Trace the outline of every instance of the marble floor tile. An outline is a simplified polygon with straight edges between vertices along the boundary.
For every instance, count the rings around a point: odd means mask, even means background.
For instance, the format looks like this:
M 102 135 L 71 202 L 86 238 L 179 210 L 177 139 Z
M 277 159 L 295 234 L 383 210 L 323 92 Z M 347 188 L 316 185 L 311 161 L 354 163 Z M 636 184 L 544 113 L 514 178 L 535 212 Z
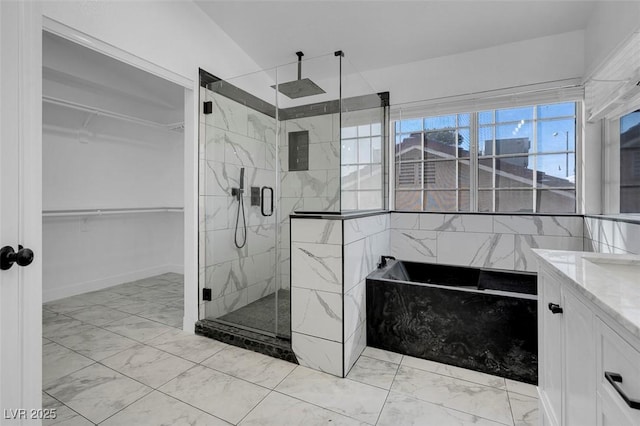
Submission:
M 238 378 L 272 389 L 280 383 L 297 365 L 248 350 L 232 346 L 229 346 L 201 363 L 201 364 Z
M 64 314 L 70 312 L 91 306 L 95 304 L 94 302 L 86 298 L 81 295 L 79 295 L 45 303 L 43 306 L 46 310 Z
M 81 325 L 83 323 L 78 320 L 62 314 L 56 314 L 53 317 L 48 315 L 48 318 L 43 320 L 43 328 L 42 333 L 43 337 L 49 338 L 49 339 L 61 334 L 67 334 L 69 330 L 70 330 Z
M 366 347 L 362 354 L 371 358 L 377 359 L 382 361 L 386 361 L 398 364 L 400 364 L 404 355 L 376 348 L 370 347 Z
M 104 302 L 102 305 L 127 313 L 132 314 L 137 314 L 144 311 L 149 310 L 156 308 L 162 307 L 163 305 L 158 304 L 146 301 L 136 297 L 132 296 L 133 297 L 124 297 L 120 299 L 109 301 Z
M 424 401 L 433 403 L 495 421 L 507 424 L 512 424 L 512 417 L 507 392 L 498 388 L 486 386 L 401 365 L 391 388 L 392 391 L 402 393 Z
M 63 377 L 45 389 L 47 393 L 84 417 L 95 423 L 101 422 L 151 391 L 149 387 L 145 386 L 106 367 L 98 364 L 94 364 Z
M 388 392 L 379 388 L 350 380 L 346 380 L 327 374 L 299 366 L 281 383 L 276 387 L 277 391 L 285 394 L 356 419 L 371 424 L 375 424 Z
M 276 392 L 272 392 L 238 424 L 241 426 L 280 426 L 284 424 L 283 419 L 286 419 L 286 424 L 291 425 L 325 425 L 330 424 L 336 426 L 350 426 L 367 425 L 356 420 L 297 399 Z
M 136 299 L 137 298 L 153 303 L 157 304 L 164 305 L 175 302 L 180 299 L 183 295 L 168 292 L 160 289 L 156 289 L 154 285 L 154 287 L 149 287 L 144 291 L 136 295 Z
M 107 288 L 103 290 L 100 290 L 81 294 L 73 297 L 84 301 L 90 304 L 98 305 L 110 300 L 115 300 L 123 297 L 123 296 L 109 292 Z
M 406 395 L 390 392 L 379 419 L 376 426 L 386 426 L 411 425 L 420 426 L 424 425 L 445 426 L 466 426 L 471 425 L 494 426 L 501 426 L 502 424 L 485 419 L 474 415 L 451 409 L 438 405 L 413 398 Z
M 118 294 L 121 296 L 132 296 L 141 293 L 146 289 L 143 287 L 139 286 L 132 283 L 126 283 L 105 289 L 111 293 Z
M 44 426 L 51 426 L 55 425 L 64 426 L 93 426 L 94 424 L 71 409 L 47 394 L 43 392 L 42 397 L 44 409 L 55 409 L 55 419 L 43 419 L 42 424 Z
M 229 425 L 230 424 L 205 412 L 184 403 L 157 391 L 154 391 L 116 414 L 99 425 L 104 426 L 122 426 L 143 425 L 166 426 L 192 426 L 196 425 L 217 426 Z
M 128 317 L 130 314 L 104 306 L 96 305 L 68 313 L 66 315 L 86 323 L 98 326 L 102 326 L 111 322 Z
M 402 365 L 451 377 L 501 389 L 506 389 L 505 381 L 503 378 L 476 371 L 445 364 L 423 359 L 407 356 L 403 357 Z
M 60 314 L 56 312 L 48 310 L 43 308 L 42 313 L 42 319 L 43 323 L 56 319 Z
M 49 385 L 58 379 L 66 375 L 81 369 L 96 362 L 60 345 L 52 341 L 48 341 L 43 344 L 42 353 L 43 364 L 42 369 L 42 383 L 44 387 Z
M 151 320 L 134 315 L 132 315 L 120 320 L 114 321 L 102 327 L 110 331 L 138 341 L 143 342 L 153 339 L 164 333 L 174 329 L 175 328 Z
M 166 283 L 168 280 L 164 279 L 159 276 L 155 276 L 157 277 L 150 277 L 143 279 L 138 280 L 133 282 L 134 285 L 145 287 L 152 287 L 158 284 Z
M 102 360 L 101 363 L 152 388 L 157 388 L 164 384 L 195 365 L 195 364 L 184 359 L 146 345 L 136 345 L 117 354 Z
M 252 384 L 206 367 L 199 365 L 187 371 L 163 386 L 158 390 L 184 402 L 231 423 L 236 424 L 258 404 L 270 391 L 266 388 Z
M 183 309 L 174 307 L 164 306 L 159 306 L 161 307 L 152 308 L 138 313 L 137 315 L 150 320 L 156 321 L 169 326 L 177 328 L 182 326 L 184 313 Z
M 61 331 L 50 339 L 55 342 L 94 360 L 98 361 L 122 351 L 137 344 L 137 342 L 106 330 L 87 324 L 83 324 L 67 329 L 64 333 Z
M 383 361 L 365 356 L 360 356 L 358 360 L 354 365 L 348 374 L 346 378 L 359 382 L 382 388 L 388 390 L 391 386 L 399 366 L 399 364 L 392 363 L 387 361 Z
M 514 421 L 516 426 L 534 426 L 538 425 L 538 399 L 515 393 L 509 392 L 509 398 Z
M 538 395 L 536 386 L 530 384 L 512 380 L 510 379 L 505 379 L 506 383 L 506 387 L 509 392 L 513 392 L 535 398 L 538 398 Z
M 181 283 L 169 282 L 164 283 L 159 283 L 152 287 L 147 287 L 150 289 L 158 290 L 162 291 L 176 295 L 181 296 L 184 294 L 184 285 Z
M 215 340 L 200 336 L 185 333 L 181 330 L 176 329 L 163 334 L 154 339 L 150 340 L 147 344 L 193 362 L 199 363 L 210 357 L 229 345 Z
M 164 274 L 158 275 L 156 278 L 168 281 L 182 283 L 184 282 L 184 276 L 183 274 L 173 273 L 166 273 Z

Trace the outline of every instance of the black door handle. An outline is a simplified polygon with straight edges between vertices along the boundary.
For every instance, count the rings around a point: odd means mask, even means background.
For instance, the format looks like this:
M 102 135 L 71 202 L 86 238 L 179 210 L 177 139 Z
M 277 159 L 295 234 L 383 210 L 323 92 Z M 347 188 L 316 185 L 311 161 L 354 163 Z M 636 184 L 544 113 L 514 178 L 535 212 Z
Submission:
M 610 372 L 605 372 L 604 375 L 607 380 L 613 387 L 616 391 L 622 398 L 629 407 L 640 411 L 640 400 L 629 398 L 624 392 L 618 385 L 617 383 L 622 383 L 623 381 L 621 374 Z
M 15 252 L 11 246 L 5 246 L 0 249 L 0 270 L 5 270 L 10 269 L 15 262 L 20 266 L 27 266 L 31 264 L 34 258 L 34 254 L 32 250 L 19 246 L 18 252 Z
M 264 186 L 261 189 L 261 212 L 263 216 L 272 216 L 274 211 L 274 191 L 272 187 Z M 265 212 L 265 206 L 264 202 L 265 196 L 265 190 L 271 191 L 270 192 L 270 209 L 269 213 Z
M 554 314 L 561 314 L 563 313 L 563 309 L 560 305 L 552 303 L 549 303 L 548 305 L 548 309 Z

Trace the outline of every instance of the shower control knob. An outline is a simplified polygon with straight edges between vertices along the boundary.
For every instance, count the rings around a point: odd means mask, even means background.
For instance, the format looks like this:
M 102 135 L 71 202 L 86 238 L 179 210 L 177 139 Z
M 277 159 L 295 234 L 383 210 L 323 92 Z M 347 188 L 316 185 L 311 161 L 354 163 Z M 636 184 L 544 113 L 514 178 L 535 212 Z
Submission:
M 0 269 L 5 270 L 10 269 L 15 262 L 20 266 L 27 266 L 31 264 L 34 258 L 34 254 L 32 250 L 21 246 L 20 245 L 17 253 L 11 246 L 5 246 L 0 249 Z

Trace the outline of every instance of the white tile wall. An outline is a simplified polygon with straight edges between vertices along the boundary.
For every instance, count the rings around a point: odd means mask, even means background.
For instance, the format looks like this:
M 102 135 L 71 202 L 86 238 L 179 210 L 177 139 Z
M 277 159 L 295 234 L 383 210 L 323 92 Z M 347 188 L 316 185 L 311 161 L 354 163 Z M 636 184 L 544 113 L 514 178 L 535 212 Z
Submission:
M 342 360 L 343 344 L 299 333 L 292 332 L 292 348 L 297 358 L 300 365 L 335 375 L 339 377 L 343 377 L 343 362 Z
M 200 137 L 201 178 L 200 187 L 200 229 L 201 233 L 200 248 L 202 283 L 213 290 L 213 301 L 204 304 L 206 308 L 200 310 L 201 316 L 216 317 L 237 309 L 275 290 L 275 245 L 276 239 L 275 216 L 263 217 L 258 206 L 250 206 L 250 186 L 275 186 L 275 135 L 276 123 L 274 119 L 218 94 L 202 89 L 205 99 L 213 102 L 213 114 L 201 116 Z M 239 187 L 240 167 L 245 167 L 245 189 L 244 208 L 247 225 L 247 242 L 245 248 L 237 249 L 234 244 L 234 237 L 238 202 L 231 194 L 231 188 Z
M 495 268 L 511 270 L 536 271 L 536 265 L 531 252 L 531 248 L 583 250 L 583 219 L 579 216 L 572 216 L 470 215 L 423 213 L 391 213 L 390 247 L 392 255 L 400 259 L 413 261 Z
M 334 350 L 333 342 L 339 344 L 340 372 L 335 374 L 341 376 L 349 370 L 366 345 L 366 277 L 375 267 L 380 256 L 389 253 L 389 213 L 377 216 L 340 220 L 308 219 L 291 219 L 292 259 L 292 337 L 293 347 L 306 349 L 312 344 L 319 348 L 321 354 L 334 357 L 339 355 Z M 305 365 L 323 371 L 333 368 L 338 359 L 319 359 L 318 354 L 305 353 Z
M 592 249 L 597 252 L 607 253 L 630 254 L 640 254 L 640 223 L 634 223 L 619 221 L 603 217 L 585 217 L 584 224 L 584 246 Z

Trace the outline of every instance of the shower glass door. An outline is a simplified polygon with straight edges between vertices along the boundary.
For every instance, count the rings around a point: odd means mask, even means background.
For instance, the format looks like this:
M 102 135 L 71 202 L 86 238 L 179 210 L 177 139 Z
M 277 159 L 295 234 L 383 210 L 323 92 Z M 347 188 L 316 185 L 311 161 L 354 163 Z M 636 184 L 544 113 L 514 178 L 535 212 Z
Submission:
M 340 212 L 340 56 L 331 54 L 315 58 L 295 57 L 289 64 L 235 78 L 210 82 L 201 90 L 200 169 L 200 284 L 209 291 L 211 300 L 203 302 L 200 311 L 203 319 L 283 338 L 291 338 L 290 253 L 290 214 L 297 212 Z
M 278 215 L 277 188 L 277 121 L 273 90 L 267 84 L 275 79 L 275 70 L 252 74 L 228 80 L 211 82 L 201 90 L 201 100 L 200 198 L 201 214 L 200 275 L 201 287 L 210 290 L 210 301 L 205 301 L 201 311 L 201 318 L 218 321 L 222 323 L 267 334 L 288 336 L 290 327 L 284 318 L 278 318 L 279 287 L 277 255 Z

